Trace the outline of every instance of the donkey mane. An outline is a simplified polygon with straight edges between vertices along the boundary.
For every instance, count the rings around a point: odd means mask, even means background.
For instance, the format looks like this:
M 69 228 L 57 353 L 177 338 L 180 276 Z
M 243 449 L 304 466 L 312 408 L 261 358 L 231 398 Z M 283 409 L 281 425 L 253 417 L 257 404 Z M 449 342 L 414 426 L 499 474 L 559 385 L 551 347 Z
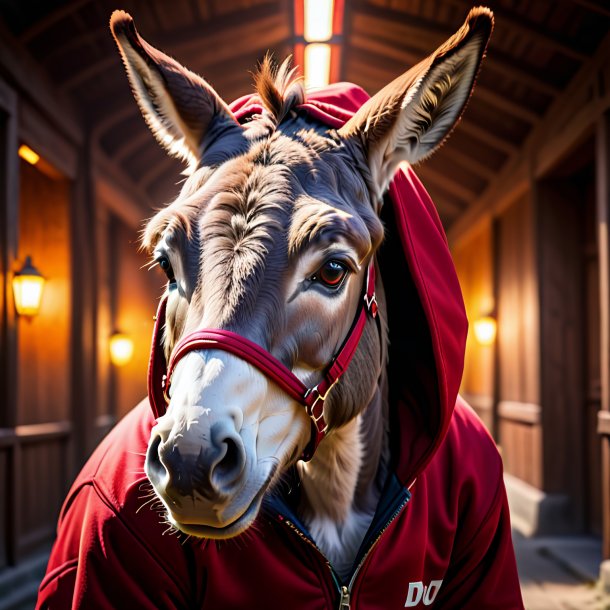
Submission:
M 254 75 L 255 89 L 268 115 L 277 127 L 293 108 L 305 102 L 305 91 L 302 78 L 297 76 L 297 67 L 291 67 L 291 57 L 286 58 L 278 68 L 271 55 L 267 53 L 258 70 Z

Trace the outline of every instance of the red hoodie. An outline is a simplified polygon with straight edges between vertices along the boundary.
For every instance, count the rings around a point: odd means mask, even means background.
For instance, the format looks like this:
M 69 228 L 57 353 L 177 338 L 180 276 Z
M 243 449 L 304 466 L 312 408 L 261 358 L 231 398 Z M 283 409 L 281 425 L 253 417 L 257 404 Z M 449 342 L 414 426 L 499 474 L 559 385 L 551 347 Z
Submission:
M 387 299 L 390 334 L 390 392 L 394 465 L 372 524 L 362 544 L 349 581 L 341 582 L 299 521 L 286 498 L 275 494 L 267 499 L 254 526 L 236 539 L 221 541 L 194 539 L 168 533 L 161 515 L 145 504 L 151 489 L 142 468 L 154 417 L 146 399 L 116 426 L 97 449 L 76 480 L 61 511 L 57 538 L 39 594 L 37 608 L 199 608 L 210 610 L 254 608 L 319 610 L 334 608 L 354 609 L 445 608 L 482 610 L 523 608 L 513 550 L 501 460 L 492 439 L 470 407 L 457 395 L 462 373 L 467 324 L 461 294 L 446 239 L 433 203 L 412 170 L 405 166 L 394 176 L 383 212 L 387 238 L 378 256 Z M 304 108 L 315 120 L 339 128 L 369 96 L 360 88 L 342 83 L 310 95 Z M 232 109 L 240 121 L 262 109 L 257 98 L 249 96 L 234 103 Z

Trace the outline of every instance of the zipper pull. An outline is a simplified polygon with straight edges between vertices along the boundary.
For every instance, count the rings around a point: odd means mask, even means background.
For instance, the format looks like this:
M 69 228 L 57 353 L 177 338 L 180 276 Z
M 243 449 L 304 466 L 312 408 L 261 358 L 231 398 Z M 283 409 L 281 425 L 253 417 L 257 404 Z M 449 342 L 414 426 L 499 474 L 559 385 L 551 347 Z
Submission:
M 340 601 L 339 610 L 350 610 L 350 593 L 348 587 L 342 585 L 341 590 L 341 594 Z

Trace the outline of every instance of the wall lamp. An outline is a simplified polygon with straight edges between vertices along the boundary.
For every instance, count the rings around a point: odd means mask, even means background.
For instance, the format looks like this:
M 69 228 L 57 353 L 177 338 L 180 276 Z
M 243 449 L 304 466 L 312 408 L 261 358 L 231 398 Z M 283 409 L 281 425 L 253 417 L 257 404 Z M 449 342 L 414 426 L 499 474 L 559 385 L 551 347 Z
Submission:
M 133 340 L 129 335 L 119 332 L 115 332 L 110 338 L 109 342 L 110 358 L 112 364 L 118 367 L 124 366 L 130 362 L 133 356 L 134 350 L 134 344 Z
M 497 323 L 495 318 L 490 315 L 486 315 L 475 320 L 473 324 L 474 334 L 477 341 L 480 345 L 487 346 L 493 345 L 495 341 L 497 333 Z
M 37 268 L 33 266 L 31 257 L 27 255 L 23 267 L 15 273 L 12 282 L 16 310 L 19 315 L 30 319 L 39 314 L 45 281 L 45 279 Z

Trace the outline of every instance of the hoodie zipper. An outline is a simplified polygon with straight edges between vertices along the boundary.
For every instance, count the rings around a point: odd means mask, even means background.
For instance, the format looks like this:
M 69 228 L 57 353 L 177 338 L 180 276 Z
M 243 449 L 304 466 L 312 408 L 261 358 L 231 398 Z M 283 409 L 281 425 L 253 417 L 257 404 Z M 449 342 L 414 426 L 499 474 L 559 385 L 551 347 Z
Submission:
M 380 539 L 383 534 L 397 517 L 410 499 L 411 495 L 409 492 L 401 501 L 383 527 L 379 530 L 377 535 L 368 547 L 366 551 L 360 560 L 347 585 L 341 584 L 337 576 L 330 563 L 319 548 L 310 537 L 305 534 L 292 523 L 289 519 L 285 519 L 282 515 L 278 515 L 278 519 L 316 550 L 319 555 L 324 559 L 330 571 L 331 575 L 339 594 L 339 603 L 338 610 L 350 610 L 351 606 L 351 592 L 359 572 L 369 555 Z

